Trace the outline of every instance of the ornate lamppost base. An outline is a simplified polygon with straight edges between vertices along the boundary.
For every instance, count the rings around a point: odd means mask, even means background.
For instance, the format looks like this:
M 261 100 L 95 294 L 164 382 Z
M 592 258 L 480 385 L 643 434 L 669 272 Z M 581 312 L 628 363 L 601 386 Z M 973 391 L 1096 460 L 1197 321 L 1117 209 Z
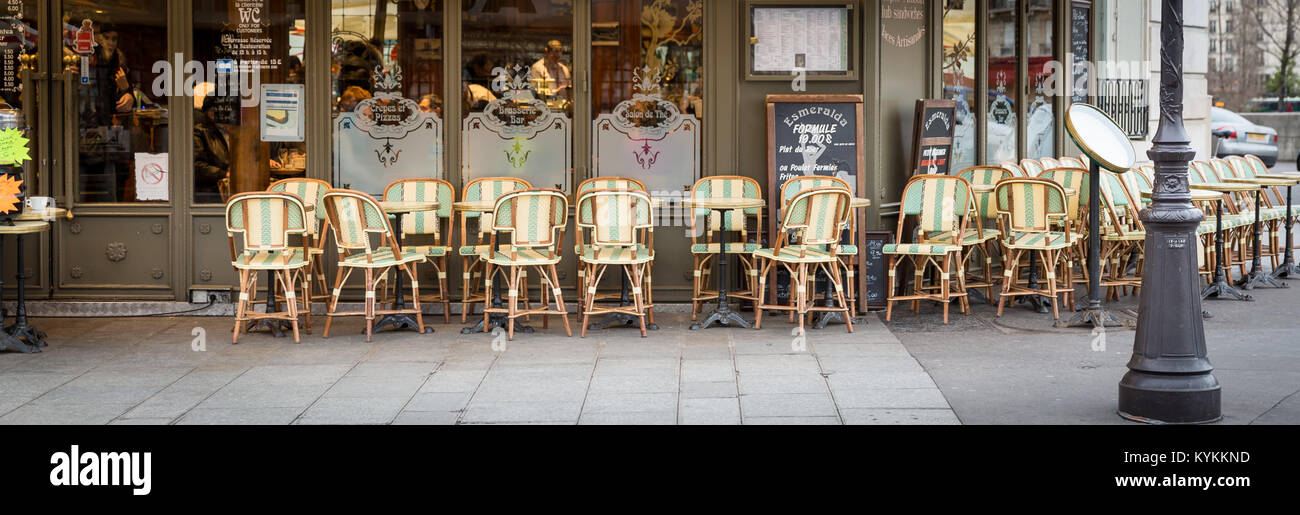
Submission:
M 1216 422 L 1221 419 L 1221 387 L 1212 374 L 1194 374 L 1190 375 L 1146 373 L 1131 370 L 1124 376 L 1119 385 L 1118 415 L 1129 420 L 1153 424 L 1200 424 Z

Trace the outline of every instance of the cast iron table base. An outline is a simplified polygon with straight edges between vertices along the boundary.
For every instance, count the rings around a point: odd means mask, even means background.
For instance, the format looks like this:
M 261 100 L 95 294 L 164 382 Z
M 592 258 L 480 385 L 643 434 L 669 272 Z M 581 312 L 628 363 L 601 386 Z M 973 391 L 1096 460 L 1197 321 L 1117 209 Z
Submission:
M 1223 216 L 1222 199 L 1216 202 L 1216 226 L 1215 241 L 1216 263 L 1213 283 L 1203 289 L 1201 295 L 1202 299 L 1213 297 L 1220 299 L 1231 297 L 1237 300 L 1254 301 L 1253 296 L 1243 293 L 1228 282 L 1225 269 L 1225 260 L 1222 221 Z M 1207 311 L 1203 316 L 1211 318 Z
M 16 235 L 18 243 L 18 293 L 15 318 L 15 323 L 0 333 L 0 350 L 9 349 L 25 353 L 34 353 L 41 352 L 40 347 L 46 346 L 44 333 L 28 325 L 25 306 L 25 288 L 22 271 L 24 267 L 23 261 L 22 234 Z M 0 309 L 0 328 L 4 322 L 5 312 Z M 2 237 L 0 238 L 0 259 L 3 255 Z M 3 290 L 3 281 L 0 279 L 0 295 Z M 12 225 L 12 221 L 7 222 Z
M 1292 185 L 1287 185 L 1285 243 L 1283 248 L 1286 254 L 1283 263 L 1272 272 L 1271 277 L 1275 279 L 1281 277 L 1285 277 L 1289 278 L 1293 277 L 1300 276 L 1300 266 L 1296 265 L 1293 255 L 1293 226 L 1295 222 L 1292 215 L 1291 205 L 1292 199 Z
M 1255 213 L 1253 247 L 1253 255 L 1251 271 L 1236 284 L 1243 289 L 1250 290 L 1262 285 L 1284 288 L 1289 286 L 1263 271 L 1261 251 L 1261 195 L 1262 189 L 1255 189 Z M 1291 248 L 1287 248 L 1288 254 Z
M 292 331 L 292 325 L 288 320 L 278 319 L 262 318 L 264 319 L 253 320 L 246 323 L 245 333 L 251 333 L 257 331 L 265 327 L 272 336 L 277 338 L 284 337 L 287 331 Z M 278 311 L 277 307 L 275 279 L 273 272 L 268 270 L 266 273 L 267 281 L 267 296 L 265 313 L 274 313 Z
M 628 327 L 635 326 L 639 326 L 639 317 L 624 313 L 610 313 L 601 321 L 592 323 L 588 326 L 588 330 L 605 329 L 616 326 L 623 326 Z M 626 272 L 621 274 L 621 288 L 620 307 L 625 307 L 632 304 L 629 294 L 629 286 Z M 653 323 L 646 323 L 646 330 L 658 330 L 659 326 Z
M 728 238 L 727 231 L 721 231 L 717 269 L 718 273 L 717 277 L 718 285 L 718 305 L 702 323 L 691 324 L 690 329 L 695 330 L 707 328 L 716 323 L 727 326 L 733 323 L 742 328 L 751 328 L 750 323 L 745 320 L 736 312 L 730 309 L 727 293 L 728 276 L 726 270 L 729 255 L 725 252 Z

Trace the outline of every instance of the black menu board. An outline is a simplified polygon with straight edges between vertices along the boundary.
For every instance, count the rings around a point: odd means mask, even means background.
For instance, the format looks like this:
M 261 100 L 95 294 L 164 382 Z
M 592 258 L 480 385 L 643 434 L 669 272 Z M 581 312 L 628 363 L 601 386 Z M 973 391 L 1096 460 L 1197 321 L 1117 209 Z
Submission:
M 1072 56 L 1072 90 L 1071 97 L 1073 102 L 1088 102 L 1089 67 L 1090 53 L 1091 27 L 1090 23 L 1091 11 L 1090 3 L 1082 2 L 1074 2 L 1071 10 L 1070 29 L 1071 33 L 1070 48 Z
M 765 194 L 769 201 L 768 216 L 769 238 L 774 237 L 781 222 L 778 215 L 781 202 L 781 188 L 787 180 L 800 175 L 814 175 L 838 177 L 848 183 L 855 197 L 865 197 L 865 174 L 861 172 L 865 167 L 862 124 L 863 116 L 861 95 L 768 95 L 766 99 L 767 123 L 768 188 Z M 866 292 L 865 273 L 857 277 L 859 292 Z M 857 240 L 861 242 L 865 224 L 859 223 Z M 865 219 L 865 213 L 859 213 L 859 220 Z
M 918 99 L 916 103 L 914 127 L 913 152 L 911 164 L 912 174 L 935 174 L 944 175 L 949 174 L 956 119 L 955 115 L 956 101 L 948 99 L 931 100 L 927 99 Z

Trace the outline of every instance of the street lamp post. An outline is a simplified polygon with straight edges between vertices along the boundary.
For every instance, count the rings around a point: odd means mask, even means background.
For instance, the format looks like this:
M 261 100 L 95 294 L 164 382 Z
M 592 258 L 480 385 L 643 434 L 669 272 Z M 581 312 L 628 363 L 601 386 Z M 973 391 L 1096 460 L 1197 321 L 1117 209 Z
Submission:
M 1188 163 L 1195 155 L 1183 124 L 1183 0 L 1161 0 L 1161 25 L 1160 122 L 1148 156 L 1154 161 L 1155 178 L 1151 205 L 1140 213 L 1146 232 L 1145 248 L 1146 260 L 1143 272 L 1138 325 L 1129 370 L 1119 383 L 1118 414 L 1126 419 L 1154 423 L 1205 423 L 1221 419 L 1220 387 L 1207 356 L 1202 316 L 1198 271 L 1196 229 L 1204 214 L 1192 205 L 1188 184 Z

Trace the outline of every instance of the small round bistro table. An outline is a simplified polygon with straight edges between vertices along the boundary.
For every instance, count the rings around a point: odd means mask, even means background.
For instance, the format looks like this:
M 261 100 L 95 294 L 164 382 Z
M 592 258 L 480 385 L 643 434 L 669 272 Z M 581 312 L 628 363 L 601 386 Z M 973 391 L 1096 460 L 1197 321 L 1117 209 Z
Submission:
M 1224 181 L 1230 184 L 1242 184 L 1254 187 L 1254 205 L 1255 218 L 1254 225 L 1252 266 L 1250 272 L 1238 282 L 1238 286 L 1250 290 L 1262 285 L 1284 288 L 1288 286 L 1264 271 L 1262 264 L 1262 225 L 1261 218 L 1263 190 L 1274 186 L 1286 186 L 1293 185 L 1294 181 L 1287 179 L 1267 179 L 1229 178 Z
M 1227 192 L 1204 188 L 1205 185 L 1191 184 L 1190 186 L 1191 201 L 1200 202 L 1206 201 L 1215 202 L 1216 209 L 1215 246 L 1215 256 L 1214 271 L 1212 283 L 1203 288 L 1201 295 L 1202 300 L 1212 297 L 1222 299 L 1230 296 L 1238 300 L 1252 301 L 1253 297 L 1240 291 L 1232 285 L 1227 280 L 1222 221 L 1223 215 L 1223 194 Z M 1151 198 L 1152 192 L 1142 192 L 1141 197 L 1146 198 Z
M 1273 271 L 1271 276 L 1275 278 L 1284 277 L 1290 278 L 1300 276 L 1300 266 L 1296 265 L 1293 255 L 1293 226 L 1295 222 L 1292 210 L 1292 187 L 1300 182 L 1300 173 L 1283 173 L 1279 174 L 1266 174 L 1256 175 L 1257 179 L 1278 179 L 1294 181 L 1286 186 L 1286 219 L 1285 238 L 1286 242 L 1284 262 Z
M 744 328 L 750 328 L 750 324 L 737 313 L 730 309 L 727 294 L 727 255 L 725 251 L 727 247 L 728 231 L 721 231 L 717 266 L 718 288 L 718 305 L 702 323 L 693 324 L 689 329 L 696 330 L 706 328 L 716 323 L 726 326 L 733 322 L 737 325 Z M 744 198 L 725 197 L 721 198 L 695 198 L 685 199 L 684 203 L 693 208 L 724 212 L 739 209 L 761 208 L 764 204 L 763 199 L 755 198 Z
M 380 204 L 385 213 L 394 215 L 396 224 L 395 233 L 399 247 L 403 245 L 403 216 L 410 213 L 426 212 L 437 210 L 440 205 L 435 201 L 382 201 Z M 420 327 L 415 318 L 407 313 L 393 313 L 384 316 L 372 329 L 376 332 L 386 327 L 391 326 L 397 329 L 402 329 L 416 327 L 418 332 L 426 334 L 435 332 L 432 327 Z M 395 299 L 393 307 L 393 311 L 403 311 L 406 307 L 403 288 L 403 271 L 399 269 L 394 271 L 395 279 Z M 395 252 L 394 257 L 400 257 Z
M 0 242 L 2 244 L 3 236 L 14 235 L 17 240 L 17 298 L 14 324 L 0 332 L 0 350 L 11 349 L 26 353 L 40 352 L 40 347 L 46 346 L 44 333 L 28 324 L 25 302 L 25 296 L 23 236 L 40 233 L 50 229 L 50 222 L 41 220 L 23 220 L 18 216 L 15 221 L 0 222 Z M 0 327 L 4 324 L 4 312 L 0 309 Z M 3 281 L 0 279 L 0 294 L 3 289 Z M 3 255 L 3 248 L 0 244 L 0 259 Z

